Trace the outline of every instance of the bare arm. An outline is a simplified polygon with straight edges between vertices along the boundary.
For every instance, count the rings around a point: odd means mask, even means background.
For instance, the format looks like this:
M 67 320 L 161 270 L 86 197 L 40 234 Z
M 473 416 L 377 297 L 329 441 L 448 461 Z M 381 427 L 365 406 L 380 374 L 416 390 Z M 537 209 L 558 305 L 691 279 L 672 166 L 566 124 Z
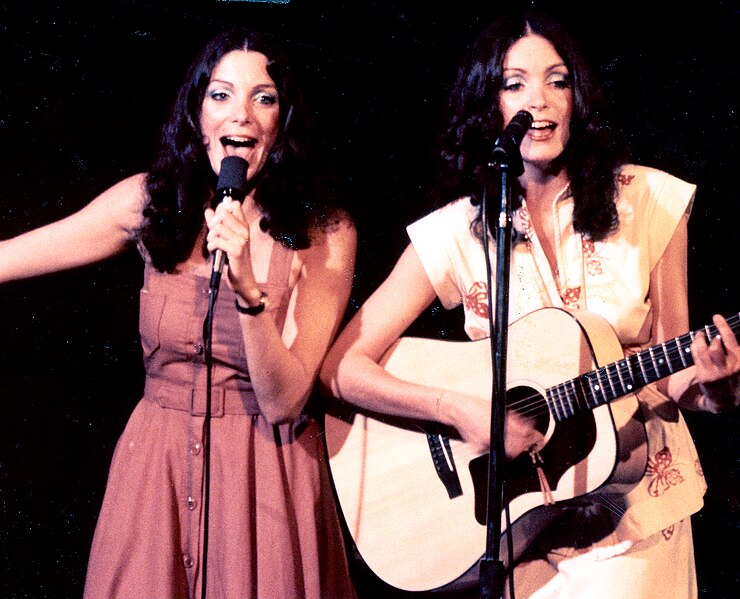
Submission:
M 434 299 L 435 293 L 412 246 L 408 246 L 389 276 L 367 300 L 342 332 L 327 356 L 321 374 L 322 382 L 335 397 L 343 399 L 362 407 L 390 414 L 436 420 L 436 401 L 440 394 L 440 390 L 403 381 L 386 372 L 378 363 L 383 354 Z
M 282 335 L 278 333 L 273 320 L 264 313 L 258 316 L 240 315 L 252 380 L 263 414 L 273 423 L 295 418 L 304 407 L 314 386 L 321 363 L 337 331 L 346 308 L 352 286 L 356 245 L 356 230 L 346 222 L 339 229 L 327 235 L 325 242 L 313 245 L 307 252 L 300 275 L 292 294 Z
M 352 285 L 356 247 L 356 230 L 347 218 L 317 237 L 309 248 L 300 252 L 302 260 L 301 269 L 291 295 L 282 334 L 278 329 L 268 310 L 255 315 L 239 314 L 251 378 L 261 411 L 268 421 L 276 423 L 295 418 L 304 407 L 314 386 L 320 365 L 344 315 Z M 259 301 L 260 291 L 254 276 L 249 226 L 244 213 L 237 204 L 227 207 L 219 206 L 216 211 L 206 210 L 206 217 L 209 227 L 208 250 L 220 249 L 227 254 L 229 262 L 229 282 L 239 296 L 241 304 L 255 306 Z
M 714 412 L 737 405 L 740 400 L 740 346 L 724 318 L 716 315 L 714 319 L 725 344 L 717 337 L 708 345 L 703 335 L 699 335 L 692 344 L 691 349 L 695 365 L 679 372 L 659 382 L 660 388 L 683 407 Z M 655 312 L 652 343 L 656 344 L 683 334 L 689 330 L 688 316 L 687 251 L 687 217 L 684 216 L 651 276 L 650 298 Z
M 336 397 L 377 412 L 438 422 L 454 427 L 472 448 L 482 452 L 488 449 L 490 437 L 490 398 L 483 398 L 401 380 L 384 370 L 378 362 L 388 349 L 433 301 L 436 294 L 413 247 L 409 245 L 389 276 L 364 304 L 340 335 L 328 355 L 321 372 L 322 383 Z M 507 455 L 515 456 L 538 440 L 529 427 L 518 428 L 520 423 L 516 415 L 507 419 Z
M 4 282 L 46 274 L 89 264 L 120 253 L 132 240 L 143 219 L 142 210 L 145 200 L 144 175 L 140 174 L 126 179 L 108 189 L 79 211 L 63 219 L 4 241 L 0 241 L 0 282 Z

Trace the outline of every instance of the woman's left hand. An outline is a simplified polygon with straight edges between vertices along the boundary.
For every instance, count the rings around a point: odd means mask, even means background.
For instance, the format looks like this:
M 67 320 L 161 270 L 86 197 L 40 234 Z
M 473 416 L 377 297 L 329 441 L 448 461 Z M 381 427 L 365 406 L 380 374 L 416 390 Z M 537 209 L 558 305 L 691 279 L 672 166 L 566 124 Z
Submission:
M 692 343 L 691 350 L 696 368 L 695 378 L 699 384 L 705 399 L 704 406 L 708 411 L 717 412 L 733 408 L 740 402 L 740 345 L 735 335 L 726 320 L 721 315 L 714 315 L 713 320 L 719 334 L 708 342 L 704 334 L 698 334 Z
M 208 227 L 207 246 L 210 253 L 220 249 L 228 258 L 229 267 L 228 272 L 229 281 L 237 293 L 246 293 L 255 288 L 256 284 L 251 262 L 250 241 L 250 229 L 240 203 L 235 201 L 218 204 L 215 210 L 208 208 L 205 212 L 205 219 Z

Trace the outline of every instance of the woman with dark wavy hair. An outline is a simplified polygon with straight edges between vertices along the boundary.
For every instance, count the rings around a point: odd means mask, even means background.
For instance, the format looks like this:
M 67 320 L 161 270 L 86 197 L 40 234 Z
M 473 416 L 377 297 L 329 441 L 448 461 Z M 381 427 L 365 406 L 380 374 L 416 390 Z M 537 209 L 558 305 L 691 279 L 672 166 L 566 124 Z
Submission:
M 441 207 L 407 227 L 410 243 L 387 279 L 367 300 L 340 335 L 324 363 L 320 380 L 335 396 L 371 411 L 451 426 L 463 441 L 455 471 L 463 478 L 472 476 L 463 458 L 489 452 L 492 389 L 479 369 L 464 377 L 474 356 L 455 346 L 426 376 L 412 368 L 415 344 L 394 344 L 437 297 L 446 309 L 464 305 L 465 331 L 472 341 L 490 337 L 492 293 L 482 240 L 490 238 L 488 252 L 495 267 L 500 189 L 491 191 L 490 237 L 482 235 L 481 192 L 495 141 L 519 111 L 529 112 L 533 120 L 517 146 L 524 170 L 512 184 L 513 221 L 509 299 L 509 381 L 527 393 L 506 398 L 505 449 L 514 519 L 524 516 L 536 538 L 517 539 L 513 585 L 517 597 L 628 599 L 666 596 L 693 599 L 697 594 L 690 516 L 702 507 L 705 488 L 697 453 L 678 406 L 715 412 L 735 407 L 740 399 L 740 347 L 728 321 L 717 314 L 711 341 L 700 333 L 678 345 L 670 342 L 688 332 L 687 223 L 696 187 L 659 170 L 628 163 L 609 123 L 602 98 L 575 42 L 558 22 L 541 13 L 506 14 L 484 29 L 461 66 L 449 103 L 449 123 L 441 139 Z M 602 373 L 586 387 L 561 387 L 556 395 L 545 390 L 583 372 L 585 349 L 612 338 L 614 347 L 628 355 L 643 351 L 629 369 Z M 446 565 L 457 550 L 471 556 L 469 575 L 486 547 L 483 527 L 476 524 L 471 503 L 467 533 L 459 533 L 452 517 L 425 517 L 445 524 L 429 534 L 444 549 Z M 444 483 L 433 476 L 419 512 L 434 504 L 431 493 L 441 493 L 440 506 L 467 501 L 470 489 L 450 501 Z M 600 425 L 606 386 L 632 398 L 611 404 L 616 424 Z M 468 578 L 443 579 L 436 576 L 443 567 L 422 548 L 419 564 L 434 563 L 437 587 L 461 587 Z M 580 429 L 558 427 L 554 419 L 571 415 L 577 407 L 588 412 Z M 430 588 L 400 565 L 393 575 L 416 591 Z M 598 322 L 605 333 L 584 344 L 579 323 Z M 424 365 L 434 361 L 428 354 L 439 346 L 422 347 Z M 370 496 L 372 481 L 366 480 L 362 491 Z M 557 504 L 547 510 L 532 509 L 537 506 Z M 570 363 L 575 373 L 560 372 Z
M 531 32 L 549 40 L 571 76 L 568 83 L 572 93 L 572 112 L 570 117 L 568 145 L 550 168 L 562 168 L 568 179 L 575 201 L 573 218 L 575 231 L 586 233 L 596 242 L 604 238 L 618 225 L 615 201 L 617 183 L 613 173 L 627 160 L 627 150 L 610 126 L 608 106 L 573 38 L 554 21 L 530 13 L 527 23 Z M 521 37 L 525 22 L 523 15 L 518 19 L 494 21 L 481 33 L 459 69 L 449 102 L 448 126 L 441 138 L 441 165 L 437 190 L 442 189 L 441 202 L 446 203 L 450 197 L 470 196 L 475 206 L 480 204 L 481 184 L 487 162 L 480 152 L 490 149 L 503 130 L 504 118 L 501 107 L 491 100 L 498 96 L 504 85 L 504 58 L 512 41 Z M 523 194 L 520 181 L 514 180 L 512 196 L 514 209 L 519 207 Z
M 144 259 L 144 282 L 140 296 L 140 329 L 146 373 L 145 390 L 117 445 L 91 550 L 85 589 L 85 598 L 172 597 L 350 597 L 354 595 L 323 455 L 320 425 L 306 408 L 321 361 L 342 319 L 352 284 L 357 235 L 350 215 L 322 194 L 314 165 L 308 163 L 306 121 L 286 58 L 262 35 L 237 30 L 221 33 L 205 46 L 189 70 L 161 134 L 158 156 L 150 171 L 120 181 L 70 217 L 0 243 L 0 280 L 7 281 L 63 270 L 108 258 L 136 244 Z M 243 202 L 222 200 L 215 192 L 225 158 L 247 167 L 230 175 L 229 188 L 245 190 Z M 213 252 L 225 257 L 223 282 L 214 287 Z M 205 324 L 212 313 L 212 334 Z

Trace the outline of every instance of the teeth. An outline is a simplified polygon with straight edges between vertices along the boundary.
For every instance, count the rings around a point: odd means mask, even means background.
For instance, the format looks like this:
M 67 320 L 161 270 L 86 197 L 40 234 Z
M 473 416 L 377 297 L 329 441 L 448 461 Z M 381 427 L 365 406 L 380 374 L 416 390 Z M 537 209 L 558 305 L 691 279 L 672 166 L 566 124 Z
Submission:
M 222 140 L 223 145 L 229 145 L 237 147 L 254 147 L 256 144 L 256 140 L 252 138 L 243 138 L 245 139 L 230 137 L 223 137 Z
M 536 121 L 532 124 L 531 128 L 534 129 L 539 129 L 554 128 L 555 124 L 555 123 L 548 121 Z

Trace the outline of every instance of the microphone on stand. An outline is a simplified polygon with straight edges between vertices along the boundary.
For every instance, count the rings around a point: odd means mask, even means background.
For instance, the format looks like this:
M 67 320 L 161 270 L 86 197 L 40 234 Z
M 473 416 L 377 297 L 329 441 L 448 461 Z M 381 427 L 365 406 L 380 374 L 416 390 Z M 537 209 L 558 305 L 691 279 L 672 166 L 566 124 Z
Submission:
M 245 198 L 248 163 L 245 159 L 237 156 L 227 156 L 222 160 L 215 195 L 214 202 L 227 203 L 233 200 L 241 202 Z M 211 288 L 217 286 L 226 257 L 222 250 L 217 249 L 214 255 L 211 282 Z
M 521 145 L 523 138 L 533 123 L 533 116 L 528 111 L 522 110 L 514 115 L 498 139 L 496 140 L 492 155 L 492 163 L 495 164 L 507 163 L 514 176 L 520 175 L 523 171 L 522 159 L 519 147 Z

